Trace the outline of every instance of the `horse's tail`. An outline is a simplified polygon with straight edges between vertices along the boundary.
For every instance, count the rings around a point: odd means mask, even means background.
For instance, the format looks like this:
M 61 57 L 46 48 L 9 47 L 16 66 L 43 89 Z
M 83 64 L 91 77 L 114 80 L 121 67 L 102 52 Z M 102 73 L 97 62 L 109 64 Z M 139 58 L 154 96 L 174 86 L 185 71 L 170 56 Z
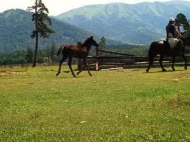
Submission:
M 148 57 L 149 59 L 153 51 L 153 49 L 154 45 L 153 47 L 154 43 L 153 41 L 150 45 L 148 52 Z
M 155 41 L 151 43 L 150 46 L 148 53 L 148 59 L 151 65 L 153 64 L 153 61 L 157 53 L 155 53 L 155 49 L 156 51 L 155 47 L 157 43 L 156 41 Z
M 58 56 L 62 51 L 64 47 L 65 46 L 60 46 L 58 50 L 56 55 Z

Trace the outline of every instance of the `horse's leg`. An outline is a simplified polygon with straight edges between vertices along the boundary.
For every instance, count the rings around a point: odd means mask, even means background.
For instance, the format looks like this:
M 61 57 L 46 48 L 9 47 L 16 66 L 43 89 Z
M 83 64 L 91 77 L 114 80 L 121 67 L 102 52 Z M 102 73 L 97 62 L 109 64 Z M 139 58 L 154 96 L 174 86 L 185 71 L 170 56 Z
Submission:
M 150 66 L 153 65 L 153 62 L 149 61 L 149 64 L 146 70 L 146 72 L 149 72 Z
M 153 55 L 149 55 L 149 64 L 146 70 L 146 72 L 149 72 L 150 67 L 153 65 L 154 59 L 156 56 L 156 54 L 151 54 Z
M 174 66 L 175 60 L 175 56 L 173 56 L 172 61 L 172 68 L 174 72 L 175 70 Z
M 68 56 L 62 56 L 64 57 L 60 60 L 58 72 L 56 75 L 57 76 L 60 74 L 61 70 L 61 68 L 62 64 L 67 57 Z
M 81 59 L 78 59 L 79 65 L 78 67 L 79 71 L 78 70 L 77 75 L 79 75 L 82 71 L 82 66 Z
M 150 66 L 153 65 L 153 60 L 150 61 L 149 59 L 149 64 L 146 70 L 146 72 L 149 72 Z
M 185 63 L 184 69 L 187 70 L 187 59 L 184 54 L 184 53 L 180 56 L 184 59 Z
M 76 76 L 74 73 L 71 65 L 72 61 L 72 57 L 70 56 L 69 58 L 68 65 L 73 76 L 73 77 L 77 77 Z
M 86 67 L 88 71 L 88 73 L 91 77 L 92 75 L 90 72 L 89 67 L 87 63 L 86 58 L 83 58 L 84 66 L 86 66 Z
M 162 71 L 166 71 L 166 70 L 163 66 L 162 62 L 164 57 L 164 55 L 160 55 L 160 59 L 159 60 L 160 66 L 162 69 Z

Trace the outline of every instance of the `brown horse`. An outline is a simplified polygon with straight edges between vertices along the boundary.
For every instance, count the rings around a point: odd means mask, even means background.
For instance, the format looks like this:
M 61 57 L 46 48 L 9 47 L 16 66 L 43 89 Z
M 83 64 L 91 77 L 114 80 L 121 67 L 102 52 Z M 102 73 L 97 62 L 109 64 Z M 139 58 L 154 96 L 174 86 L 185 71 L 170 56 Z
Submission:
M 162 69 L 162 71 L 166 71 L 167 70 L 163 67 L 162 63 L 164 56 L 171 56 L 173 57 L 172 64 L 172 68 L 174 72 L 175 70 L 174 66 L 175 58 L 176 56 L 180 56 L 184 59 L 185 63 L 185 67 L 183 68 L 187 69 L 187 60 L 184 54 L 185 54 L 185 48 L 187 41 L 186 43 L 187 39 L 187 36 L 185 39 L 185 37 L 181 39 L 183 41 L 183 45 L 179 42 L 177 46 L 173 49 L 171 49 L 169 43 L 167 41 L 163 40 L 153 41 L 150 46 L 148 53 L 149 64 L 147 70 L 146 68 L 146 72 L 149 72 L 149 70 L 151 66 L 152 65 L 153 65 L 154 58 L 158 55 L 160 55 L 160 59 L 159 60 L 160 66 Z
M 97 42 L 93 39 L 93 36 L 92 36 L 88 38 L 84 41 L 84 43 L 77 42 L 79 43 L 76 45 L 71 44 L 59 46 L 61 47 L 58 49 L 57 56 L 62 52 L 63 57 L 60 62 L 59 65 L 58 73 L 56 75 L 57 77 L 60 73 L 61 71 L 61 66 L 64 61 L 68 58 L 68 65 L 73 76 L 76 77 L 76 75 L 75 75 L 71 66 L 72 61 L 73 57 L 81 59 L 83 59 L 84 66 L 86 66 L 88 71 L 89 75 L 92 76 L 89 70 L 89 69 L 86 59 L 88 55 L 91 48 L 91 46 L 95 46 L 98 47 L 98 46 Z M 82 73 L 82 67 L 81 69 L 80 67 L 79 72 L 77 72 L 77 76 L 81 71 Z

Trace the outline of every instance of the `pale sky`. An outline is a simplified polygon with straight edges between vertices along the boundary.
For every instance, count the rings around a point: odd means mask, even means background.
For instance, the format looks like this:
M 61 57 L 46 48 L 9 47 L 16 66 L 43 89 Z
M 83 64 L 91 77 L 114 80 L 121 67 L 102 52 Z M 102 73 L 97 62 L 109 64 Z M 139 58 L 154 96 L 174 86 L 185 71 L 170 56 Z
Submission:
M 172 1 L 170 0 L 42 0 L 42 1 L 48 9 L 49 11 L 49 16 L 56 16 L 64 12 L 66 12 L 72 9 L 78 8 L 86 5 L 99 4 L 104 4 L 116 2 L 121 2 L 129 4 L 133 4 L 143 2 L 148 2 L 161 1 L 159 2 Z M 36 0 L 0 0 L 0 12 L 2 12 L 9 9 L 15 9 L 17 8 L 26 10 L 28 6 L 30 6 L 34 5 L 35 1 Z M 190 0 L 184 0 L 186 1 L 190 1 Z M 176 0 L 178 1 L 180 0 Z

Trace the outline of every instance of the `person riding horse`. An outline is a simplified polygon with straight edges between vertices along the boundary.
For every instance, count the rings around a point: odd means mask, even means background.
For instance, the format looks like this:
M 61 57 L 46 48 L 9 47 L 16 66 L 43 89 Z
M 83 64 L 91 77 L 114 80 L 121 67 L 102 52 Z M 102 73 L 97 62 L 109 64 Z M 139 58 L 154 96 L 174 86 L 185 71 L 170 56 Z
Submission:
M 175 58 L 176 56 L 180 56 L 184 59 L 185 63 L 185 64 L 184 68 L 187 69 L 187 59 L 185 56 L 185 47 L 187 43 L 188 36 L 182 36 L 178 30 L 174 25 L 175 21 L 172 17 L 169 21 L 168 26 L 167 24 L 166 29 L 167 39 L 165 40 L 156 40 L 152 42 L 151 41 L 150 47 L 148 51 L 148 58 L 149 62 L 148 66 L 146 70 L 146 72 L 149 72 L 150 67 L 153 65 L 154 59 L 157 55 L 160 55 L 160 59 L 159 60 L 160 66 L 162 69 L 162 71 L 166 71 L 166 70 L 163 65 L 162 62 L 164 58 L 164 56 L 171 56 L 173 57 L 172 62 L 172 67 L 173 71 L 175 70 L 174 66 Z M 179 36 L 180 38 L 176 37 Z
M 182 37 L 182 36 L 178 30 L 175 25 L 175 19 L 173 18 L 171 18 L 170 17 L 169 22 L 166 27 L 166 36 L 167 34 L 166 42 L 167 40 L 169 44 L 171 49 L 175 49 L 174 51 L 177 53 L 181 54 L 181 50 L 183 47 L 183 42 L 180 38 L 183 38 Z M 179 38 L 177 37 L 181 37 Z

